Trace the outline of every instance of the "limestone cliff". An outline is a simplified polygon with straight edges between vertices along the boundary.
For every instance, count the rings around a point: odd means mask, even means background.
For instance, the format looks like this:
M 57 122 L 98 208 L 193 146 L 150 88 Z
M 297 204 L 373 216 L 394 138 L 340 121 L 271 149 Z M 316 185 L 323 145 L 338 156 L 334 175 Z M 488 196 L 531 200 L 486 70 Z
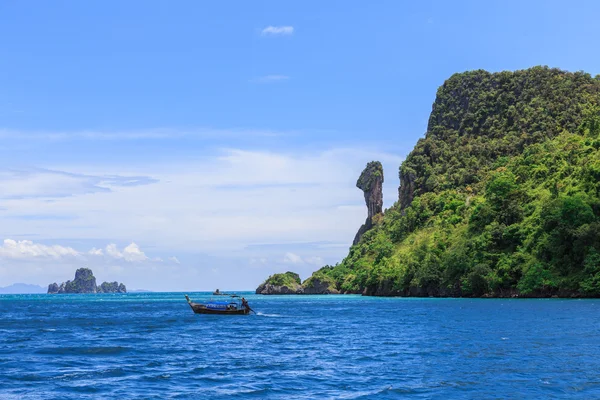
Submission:
M 74 281 L 69 280 L 58 285 L 57 283 L 53 283 L 48 286 L 48 294 L 63 294 L 102 293 L 126 293 L 126 288 L 124 284 L 116 282 L 109 283 L 105 282 L 98 286 L 96 284 L 96 280 L 91 269 L 87 268 L 81 268 L 76 270 Z
M 357 181 L 356 186 L 364 192 L 365 201 L 368 209 L 368 215 L 364 225 L 362 225 L 356 234 L 352 245 L 358 244 L 363 234 L 373 227 L 373 217 L 382 213 L 383 203 L 382 185 L 384 180 L 382 164 L 378 161 L 373 161 L 368 163 Z

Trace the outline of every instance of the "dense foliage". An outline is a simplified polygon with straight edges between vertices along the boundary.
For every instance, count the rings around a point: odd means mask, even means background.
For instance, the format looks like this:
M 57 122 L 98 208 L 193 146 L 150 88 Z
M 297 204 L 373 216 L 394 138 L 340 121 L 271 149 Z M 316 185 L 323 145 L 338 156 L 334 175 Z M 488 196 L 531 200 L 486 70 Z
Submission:
M 425 138 L 420 140 L 400 168 L 401 186 L 400 199 L 360 241 L 340 264 L 319 270 L 319 274 L 329 276 L 341 291 L 380 295 L 523 296 L 600 296 L 600 79 L 584 73 L 569 73 L 555 69 L 537 67 L 522 71 L 494 73 L 477 71 L 454 75 L 438 90 Z
M 263 284 L 270 284 L 276 286 L 286 286 L 289 288 L 293 288 L 299 286 L 301 282 L 300 276 L 296 273 L 288 271 L 289 272 L 275 274 L 271 275 Z

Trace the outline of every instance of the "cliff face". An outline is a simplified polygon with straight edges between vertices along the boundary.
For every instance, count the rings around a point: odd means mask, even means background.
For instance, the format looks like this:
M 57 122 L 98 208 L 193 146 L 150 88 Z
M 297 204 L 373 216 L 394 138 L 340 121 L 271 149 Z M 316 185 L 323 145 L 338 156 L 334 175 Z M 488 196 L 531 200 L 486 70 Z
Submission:
M 383 199 L 382 186 L 384 177 L 381 163 L 377 161 L 373 161 L 368 163 L 366 167 L 361 174 L 357 181 L 356 186 L 363 191 L 366 205 L 368 209 L 368 215 L 366 221 L 359 229 L 353 241 L 354 246 L 359 242 L 363 234 L 373 227 L 373 218 L 374 216 L 382 213 L 383 203 Z
M 59 285 L 57 283 L 53 283 L 48 286 L 48 294 L 71 294 L 94 293 L 126 293 L 126 289 L 125 285 L 115 282 L 109 283 L 105 282 L 98 286 L 96 284 L 96 280 L 91 269 L 85 268 L 81 268 L 76 271 L 74 280 L 64 282 Z

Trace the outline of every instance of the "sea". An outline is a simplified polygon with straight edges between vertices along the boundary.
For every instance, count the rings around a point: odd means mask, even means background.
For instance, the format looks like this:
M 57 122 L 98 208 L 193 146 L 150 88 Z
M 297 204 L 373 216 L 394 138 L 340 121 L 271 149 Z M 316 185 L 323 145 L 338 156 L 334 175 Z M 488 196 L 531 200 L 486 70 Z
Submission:
M 378 298 L 355 295 L 262 296 L 243 292 L 256 314 L 244 316 L 194 315 L 182 293 L 147 293 L 84 295 L 0 295 L 0 399 L 375 399 L 600 399 L 600 299 L 490 299 Z M 211 293 L 187 293 L 198 303 L 209 298 Z

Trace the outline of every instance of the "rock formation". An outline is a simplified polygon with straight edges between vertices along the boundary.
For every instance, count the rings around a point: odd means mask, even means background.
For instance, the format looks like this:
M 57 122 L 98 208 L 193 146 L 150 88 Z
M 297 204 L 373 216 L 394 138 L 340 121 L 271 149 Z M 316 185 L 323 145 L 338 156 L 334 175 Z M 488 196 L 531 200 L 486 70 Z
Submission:
M 97 293 L 126 293 L 126 288 L 124 284 L 116 282 L 104 282 L 100 285 L 97 288 Z
M 335 282 L 330 278 L 316 271 L 313 275 L 302 283 L 298 274 L 291 272 L 287 272 L 283 274 L 275 274 L 271 276 L 256 289 L 256 294 L 271 295 L 296 294 L 337 294 L 341 293 L 335 287 Z
M 302 294 L 303 290 L 300 278 L 298 274 L 289 271 L 285 273 L 275 274 L 271 276 L 256 289 L 256 294 Z
M 353 245 L 358 244 L 363 234 L 372 228 L 374 216 L 382 213 L 383 203 L 382 185 L 384 180 L 382 164 L 376 160 L 368 163 L 357 181 L 356 186 L 364 192 L 365 200 L 368 210 L 368 215 L 364 225 L 362 225 L 354 238 Z
M 87 293 L 126 293 L 126 288 L 124 284 L 116 282 L 105 282 L 98 286 L 96 284 L 96 280 L 91 269 L 87 268 L 81 268 L 76 270 L 74 281 L 69 280 L 58 285 L 57 283 L 53 283 L 48 286 L 48 294 Z
M 325 277 L 311 277 L 306 280 L 302 285 L 303 293 L 308 295 L 313 294 L 341 294 L 335 287 L 335 282 L 329 279 L 325 279 Z

